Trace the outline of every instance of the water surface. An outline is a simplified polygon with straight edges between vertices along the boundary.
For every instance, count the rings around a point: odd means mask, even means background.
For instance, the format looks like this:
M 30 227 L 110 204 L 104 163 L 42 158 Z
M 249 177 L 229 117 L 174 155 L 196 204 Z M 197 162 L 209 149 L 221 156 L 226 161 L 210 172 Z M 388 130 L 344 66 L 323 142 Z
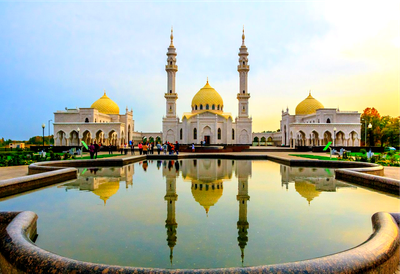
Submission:
M 300 168 L 284 166 L 270 161 L 242 161 L 207 159 L 177 161 L 147 161 L 118 168 L 79 169 L 79 179 L 8 199 L 0 200 L 0 210 L 31 210 L 38 214 L 38 237 L 36 244 L 45 249 L 61 255 L 84 261 L 131 266 L 169 268 L 202 268 L 251 266 L 303 260 L 335 253 L 355 246 L 366 240 L 372 232 L 371 215 L 377 211 L 399 212 L 399 198 L 354 186 L 334 179 L 334 171 L 326 168 Z

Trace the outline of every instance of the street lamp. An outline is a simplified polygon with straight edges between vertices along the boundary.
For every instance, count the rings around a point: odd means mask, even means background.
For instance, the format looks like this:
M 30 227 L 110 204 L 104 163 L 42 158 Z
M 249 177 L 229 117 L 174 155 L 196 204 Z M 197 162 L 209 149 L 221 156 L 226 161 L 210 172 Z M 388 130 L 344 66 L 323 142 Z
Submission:
M 81 157 L 82 159 L 82 147 L 80 143 L 80 128 L 79 127 L 77 128 L 78 134 L 78 146 L 80 147 L 80 151 Z
M 337 128 L 335 126 L 333 129 L 334 133 L 333 144 L 334 147 L 335 145 L 336 136 L 336 132 Z
M 370 123 L 369 122 L 368 129 L 372 129 L 372 124 Z M 371 144 L 371 139 L 370 141 L 370 146 Z M 370 136 L 371 138 L 371 133 Z
M 43 122 L 42 126 L 43 132 L 43 152 L 44 150 L 44 133 L 45 125 Z
M 363 118 L 362 121 L 364 121 L 365 135 L 365 140 L 364 145 L 366 148 L 366 142 L 367 136 L 366 138 L 367 134 L 367 123 L 366 119 Z

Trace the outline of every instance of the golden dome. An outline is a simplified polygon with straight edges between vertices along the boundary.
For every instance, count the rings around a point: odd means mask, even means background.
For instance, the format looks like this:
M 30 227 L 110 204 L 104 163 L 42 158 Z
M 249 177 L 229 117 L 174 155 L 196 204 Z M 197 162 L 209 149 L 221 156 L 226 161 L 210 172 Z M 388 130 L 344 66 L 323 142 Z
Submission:
M 119 114 L 119 106 L 112 100 L 107 96 L 105 92 L 104 91 L 104 95 L 99 99 L 92 104 L 91 107 L 96 109 L 100 112 L 106 114 Z
M 100 199 L 104 201 L 104 205 L 105 205 L 107 200 L 113 195 L 117 193 L 119 189 L 119 183 L 118 181 L 116 182 L 108 182 L 100 184 L 98 188 L 92 191 L 95 194 L 100 197 Z
M 298 193 L 307 200 L 309 204 L 315 198 L 319 196 L 320 192 L 321 191 L 317 191 L 315 185 L 313 184 L 302 181 L 298 182 L 296 180 L 295 184 L 295 188 Z
M 208 214 L 210 207 L 216 204 L 222 195 L 223 194 L 222 181 L 216 181 L 213 183 L 197 183 L 197 189 L 195 186 L 196 184 L 192 182 L 192 186 L 191 188 L 192 194 L 194 198 L 199 204 L 205 208 L 207 214 Z M 200 186 L 201 184 L 202 188 L 200 190 Z
M 312 97 L 311 92 L 310 92 L 308 97 L 304 100 L 298 104 L 295 110 L 295 114 L 298 115 L 307 115 L 316 113 L 316 110 L 324 107 L 319 101 Z
M 206 85 L 197 92 L 194 97 L 193 96 L 191 107 L 192 105 L 192 110 L 194 111 L 206 110 L 206 105 L 210 106 L 209 107 L 209 110 L 212 110 L 212 106 L 214 105 L 214 111 L 218 111 L 218 106 L 220 106 L 219 111 L 223 112 L 222 111 L 223 105 L 223 100 L 222 98 L 216 90 L 209 85 L 208 80 L 207 81 Z M 202 109 L 200 109 L 200 105 L 202 105 Z M 196 110 L 195 106 L 197 106 L 197 110 Z

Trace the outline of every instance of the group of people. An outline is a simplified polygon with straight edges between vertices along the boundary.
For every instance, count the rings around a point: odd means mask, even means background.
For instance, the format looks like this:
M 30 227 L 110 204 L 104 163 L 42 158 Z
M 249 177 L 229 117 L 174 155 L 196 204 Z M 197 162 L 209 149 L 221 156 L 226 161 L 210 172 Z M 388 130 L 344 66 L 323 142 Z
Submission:
M 90 154 L 90 158 L 93 159 L 97 159 L 98 152 L 99 152 L 102 145 L 100 144 L 102 143 L 98 144 L 97 144 L 95 140 L 94 143 L 90 143 L 89 147 L 88 148 Z
M 165 144 L 158 143 L 156 144 L 147 142 L 139 143 L 138 146 L 139 154 L 141 155 L 154 154 L 154 150 L 156 149 L 159 156 L 162 151 L 163 151 L 165 156 L 168 152 L 168 154 L 171 155 L 176 153 L 178 156 L 179 152 L 179 149 L 180 145 L 177 140 L 175 144 L 168 142 L 163 143 Z M 134 150 L 132 145 L 132 151 Z

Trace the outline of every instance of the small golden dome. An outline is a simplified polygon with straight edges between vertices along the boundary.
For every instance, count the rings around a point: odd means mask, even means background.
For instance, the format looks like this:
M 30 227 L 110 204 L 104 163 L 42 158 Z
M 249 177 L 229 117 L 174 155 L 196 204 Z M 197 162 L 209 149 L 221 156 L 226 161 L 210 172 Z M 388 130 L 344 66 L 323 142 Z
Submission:
M 222 181 L 218 180 L 211 183 L 204 183 L 197 181 L 196 183 L 192 182 L 191 190 L 194 198 L 199 204 L 205 208 L 207 214 L 208 214 L 210 207 L 215 205 L 223 194 Z
M 307 115 L 316 113 L 316 110 L 324 107 L 319 101 L 312 97 L 311 92 L 310 92 L 308 97 L 304 100 L 298 104 L 295 110 L 295 114 L 298 115 Z
M 100 197 L 100 199 L 104 201 L 104 205 L 106 205 L 106 201 L 112 196 L 118 192 L 120 183 L 118 181 L 116 182 L 108 182 L 100 184 L 98 188 L 92 191 L 95 194 Z
M 295 188 L 298 193 L 307 200 L 309 204 L 315 198 L 319 196 L 320 192 L 321 191 L 316 190 L 316 189 L 315 185 L 307 182 L 301 181 L 296 181 L 295 184 Z
M 100 112 L 106 114 L 119 114 L 119 106 L 112 100 L 107 96 L 105 92 L 104 91 L 104 95 L 99 99 L 92 104 L 91 107 L 96 109 Z
M 223 100 L 222 98 L 216 90 L 209 85 L 208 80 L 207 81 L 206 85 L 197 92 L 194 97 L 193 97 L 191 106 L 193 111 L 207 110 L 206 109 L 207 104 L 209 108 L 209 110 L 212 110 L 214 104 L 214 110 L 218 112 L 218 105 L 219 107 L 219 111 L 223 112 L 222 111 L 223 105 Z M 202 108 L 200 110 L 200 106 L 201 104 Z M 196 110 L 195 106 L 197 106 L 197 110 Z

